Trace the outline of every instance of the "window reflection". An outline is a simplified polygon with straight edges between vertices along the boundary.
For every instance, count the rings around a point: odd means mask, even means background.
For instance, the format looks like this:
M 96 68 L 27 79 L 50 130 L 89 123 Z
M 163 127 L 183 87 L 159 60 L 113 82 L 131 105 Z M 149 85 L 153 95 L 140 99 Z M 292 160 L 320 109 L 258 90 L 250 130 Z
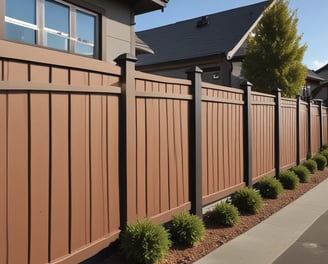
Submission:
M 69 46 L 69 9 L 67 6 L 51 1 L 45 1 L 45 35 L 46 41 L 45 45 L 52 48 L 63 50 L 68 50 Z
M 94 16 L 77 10 L 76 15 L 76 53 L 85 55 L 89 56 L 93 56 L 94 54 L 95 31 L 95 25 L 96 21 Z

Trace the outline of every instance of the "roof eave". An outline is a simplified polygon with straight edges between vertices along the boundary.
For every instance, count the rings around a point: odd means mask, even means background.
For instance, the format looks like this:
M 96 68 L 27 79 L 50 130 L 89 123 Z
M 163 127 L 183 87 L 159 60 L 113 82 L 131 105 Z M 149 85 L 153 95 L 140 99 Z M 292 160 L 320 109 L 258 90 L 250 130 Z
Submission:
M 250 34 L 251 34 L 258 24 L 262 18 L 265 11 L 271 8 L 276 2 L 276 0 L 273 0 L 268 6 L 262 13 L 249 29 L 243 36 L 239 41 L 233 48 L 233 49 L 227 52 L 227 60 L 231 60 L 242 45 L 247 39 Z
M 136 15 L 138 15 L 154 11 L 164 9 L 169 1 L 170 0 L 139 0 L 133 1 L 129 0 L 129 2 L 132 2 L 135 14 Z

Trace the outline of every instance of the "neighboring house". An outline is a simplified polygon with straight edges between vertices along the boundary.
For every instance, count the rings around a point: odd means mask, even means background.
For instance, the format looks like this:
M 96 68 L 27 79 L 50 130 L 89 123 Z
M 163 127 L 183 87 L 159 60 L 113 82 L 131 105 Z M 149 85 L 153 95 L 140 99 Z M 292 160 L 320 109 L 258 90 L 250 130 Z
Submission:
M 63 51 L 64 53 L 72 53 L 113 63 L 115 58 L 124 53 L 130 53 L 134 56 L 136 50 L 134 26 L 134 17 L 136 15 L 164 8 L 169 0 L 85 0 L 81 1 L 77 0 L 0 0 L 0 16 L 3 20 L 0 24 L 0 40 L 12 41 L 30 45 L 35 45 L 41 48 Z
M 325 79 L 314 71 L 309 69 L 308 68 L 308 72 L 306 80 L 305 87 L 311 91 L 311 92 L 319 86 L 320 86 L 321 82 L 323 82 Z
M 322 99 L 326 105 L 327 103 L 328 105 L 328 64 L 326 64 L 326 65 L 319 69 L 315 71 L 315 74 L 321 78 L 320 84 L 316 87 L 313 89 L 311 89 L 311 97 L 314 99 Z
M 137 34 L 155 53 L 151 55 L 147 54 L 138 55 L 137 69 L 143 71 L 171 77 L 186 78 L 185 71 L 192 66 L 198 65 L 203 71 L 203 80 L 207 82 L 234 87 L 239 87 L 240 83 L 241 67 L 242 62 L 245 52 L 246 41 L 248 37 L 253 31 L 260 20 L 265 10 L 270 7 L 270 1 L 265 1 L 259 3 L 230 10 L 184 21 L 173 24 L 139 32 Z

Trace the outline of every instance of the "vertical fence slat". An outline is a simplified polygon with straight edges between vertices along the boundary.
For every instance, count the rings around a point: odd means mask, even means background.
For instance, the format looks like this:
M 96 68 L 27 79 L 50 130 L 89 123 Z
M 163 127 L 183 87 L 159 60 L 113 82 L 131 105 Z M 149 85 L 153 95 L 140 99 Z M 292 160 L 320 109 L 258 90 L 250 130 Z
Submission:
M 102 104 L 102 100 L 101 96 L 92 95 L 90 102 L 90 149 L 91 171 L 91 183 L 90 181 L 91 189 L 91 240 L 94 241 L 100 238 L 104 235 L 104 229 L 103 194 L 103 186 L 108 184 L 103 181 L 102 160 L 102 145 L 104 144 L 102 134 L 102 117 L 103 113 Z
M 119 228 L 120 223 L 119 196 L 119 159 L 118 155 L 119 151 L 119 100 L 117 96 L 109 96 L 107 100 L 108 107 L 107 111 L 108 123 L 107 127 L 108 143 L 107 149 L 108 161 L 108 190 L 109 194 L 108 195 L 109 199 L 108 203 L 109 231 L 110 233 L 117 232 Z
M 168 132 L 167 119 L 167 107 L 166 100 L 161 100 L 159 104 L 160 118 L 159 128 L 160 138 L 160 181 L 161 203 L 160 205 L 161 211 L 165 211 L 169 210 L 169 183 L 168 178 L 169 180 L 168 161 L 168 157 L 167 153 L 168 145 L 167 130 Z
M 90 183 L 89 164 L 90 160 L 89 153 L 89 97 L 84 95 L 71 95 L 71 143 L 71 158 L 70 156 L 71 164 L 71 238 L 71 246 L 72 250 L 75 250 L 90 242 L 90 212 L 88 211 L 90 206 Z M 91 164 L 95 166 L 97 164 Z
M 137 210 L 137 216 L 141 218 L 146 217 L 146 184 L 145 186 L 146 180 L 146 126 L 145 122 L 146 118 L 146 108 L 145 99 L 138 98 L 136 102 L 137 113 L 136 117 L 137 129 L 137 190 L 138 188 L 137 197 L 137 204 L 136 202 Z
M 7 205 L 8 207 L 7 200 L 7 180 L 8 182 L 7 175 L 7 94 L 0 94 L 0 263 L 7 263 L 7 241 L 8 237 L 7 234 L 8 230 L 7 215 Z
M 30 94 L 31 131 L 30 139 L 31 143 L 30 158 L 31 166 L 31 195 L 31 202 L 30 209 L 31 218 L 30 231 L 31 235 L 30 242 L 30 263 L 48 263 L 48 255 L 49 205 L 49 122 L 49 94 Z
M 50 236 L 50 260 L 54 260 L 65 255 L 69 254 L 70 244 L 69 237 L 69 190 L 68 147 L 68 95 L 54 94 L 51 97 L 51 138 L 52 136 L 51 145 L 51 193 L 50 197 L 51 201 L 50 205 L 51 209 L 51 217 L 50 221 L 51 225 Z
M 8 124 L 8 259 L 9 263 L 19 263 L 21 264 L 28 263 L 29 252 L 29 230 L 30 226 L 29 219 L 29 184 L 28 161 L 28 111 L 27 94 L 10 94 L 8 100 L 8 120 L 11 120 Z

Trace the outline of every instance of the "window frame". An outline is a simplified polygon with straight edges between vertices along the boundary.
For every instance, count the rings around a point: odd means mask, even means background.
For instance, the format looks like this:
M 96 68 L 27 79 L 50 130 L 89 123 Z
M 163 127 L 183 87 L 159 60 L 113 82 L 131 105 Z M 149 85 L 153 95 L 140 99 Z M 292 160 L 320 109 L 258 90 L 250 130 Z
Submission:
M 100 38 L 101 21 L 102 15 L 104 11 L 100 8 L 96 7 L 89 3 L 82 1 L 76 1 L 72 0 L 68 1 L 60 0 L 49 0 L 51 1 L 69 7 L 69 33 L 67 37 L 69 41 L 68 50 L 63 50 L 50 47 L 46 46 L 45 42 L 46 33 L 52 30 L 45 27 L 45 0 L 36 0 L 36 27 L 30 25 L 30 23 L 26 23 L 24 22 L 20 23 L 19 20 L 14 21 L 15 19 L 6 16 L 5 5 L 7 0 L 0 0 L 0 2 L 3 2 L 2 6 L 4 7 L 0 11 L 0 17 L 3 17 L 3 21 L 0 24 L 0 34 L 1 38 L 7 41 L 12 41 L 16 43 L 20 43 L 26 45 L 30 45 L 58 51 L 96 59 L 101 59 L 100 55 L 101 47 L 102 42 Z M 93 16 L 95 21 L 94 30 L 94 43 L 93 54 L 92 56 L 79 53 L 77 53 L 75 48 L 75 44 L 78 40 L 76 34 L 77 23 L 76 22 L 76 17 L 77 11 L 81 12 L 85 14 Z M 23 42 L 16 41 L 5 37 L 5 24 L 11 21 L 15 25 L 25 24 L 27 28 L 36 30 L 36 44 L 31 44 Z

